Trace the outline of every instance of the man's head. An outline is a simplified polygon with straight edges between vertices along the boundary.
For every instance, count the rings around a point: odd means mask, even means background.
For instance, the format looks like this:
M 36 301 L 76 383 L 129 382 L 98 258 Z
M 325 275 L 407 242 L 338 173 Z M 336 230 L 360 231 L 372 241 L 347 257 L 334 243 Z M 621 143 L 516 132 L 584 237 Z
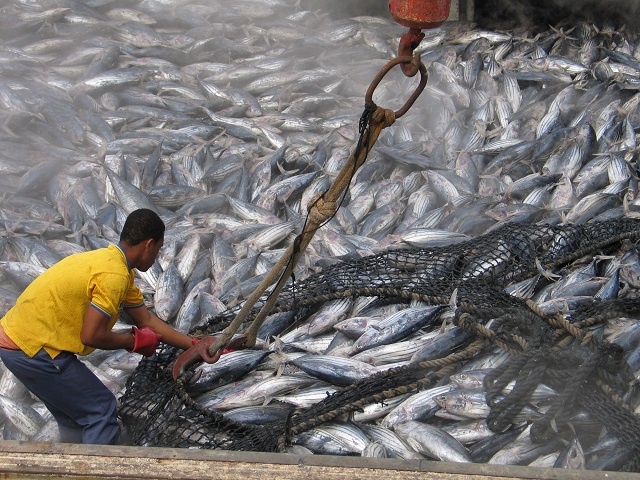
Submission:
M 164 238 L 165 226 L 161 218 L 153 211 L 149 209 L 139 209 L 130 213 L 126 220 L 120 235 L 120 241 L 126 243 L 132 247 L 146 240 L 150 239 L 157 241 Z
M 165 225 L 161 218 L 153 211 L 149 209 L 139 209 L 134 211 L 127 217 L 120 236 L 120 242 L 128 253 L 128 257 L 132 267 L 142 271 L 148 270 L 153 264 L 163 244 L 164 240 Z

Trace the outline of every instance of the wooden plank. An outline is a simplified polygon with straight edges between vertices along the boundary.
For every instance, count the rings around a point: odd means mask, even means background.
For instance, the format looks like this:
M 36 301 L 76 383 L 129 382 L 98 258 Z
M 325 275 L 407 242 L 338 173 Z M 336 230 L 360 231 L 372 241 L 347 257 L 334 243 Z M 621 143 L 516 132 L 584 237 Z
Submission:
M 289 480 L 381 480 L 493 480 L 497 479 L 570 480 L 638 480 L 638 474 L 608 472 L 574 471 L 542 468 L 501 466 L 482 464 L 457 464 L 420 460 L 378 459 L 372 458 L 323 456 L 197 450 L 144 447 L 102 446 L 6 441 L 0 443 L 0 477 L 20 479 L 32 478 L 119 479 L 143 478 L 150 479 L 195 479 L 256 480 L 268 479 Z

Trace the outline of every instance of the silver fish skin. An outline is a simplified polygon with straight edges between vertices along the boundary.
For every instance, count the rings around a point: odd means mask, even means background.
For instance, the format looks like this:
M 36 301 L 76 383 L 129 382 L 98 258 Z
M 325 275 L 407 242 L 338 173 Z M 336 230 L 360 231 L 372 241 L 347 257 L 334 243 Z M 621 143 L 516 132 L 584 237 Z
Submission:
M 471 420 L 443 426 L 443 430 L 447 432 L 462 444 L 464 445 L 473 444 L 479 441 L 492 437 L 495 433 L 488 426 L 485 419 L 479 419 L 477 420 Z
M 45 422 L 41 415 L 36 412 L 29 404 L 23 401 L 17 401 L 0 394 L 0 408 L 6 420 L 10 423 L 28 438 L 34 437 L 41 429 Z
M 619 318 L 615 322 L 611 322 L 604 330 L 603 334 L 607 340 L 620 346 L 623 350 L 628 351 L 634 349 L 637 342 L 640 337 L 640 326 L 633 322 L 629 322 L 629 319 Z
M 363 362 L 341 357 L 329 355 L 305 355 L 299 358 L 291 360 L 289 363 L 299 368 L 308 374 L 334 385 L 341 386 L 346 386 L 377 373 L 379 369 Z
M 388 180 L 386 181 L 382 181 L 378 187 L 374 197 L 374 207 L 377 209 L 392 202 L 400 200 L 404 193 L 403 183 L 399 181 Z
M 363 430 L 373 441 L 380 442 L 385 448 L 389 458 L 414 459 L 421 459 L 425 456 L 417 452 L 412 448 L 397 434 L 393 430 L 373 424 L 370 425 L 366 424 L 361 426 Z
M 4 315 L 14 306 L 19 295 L 19 292 L 5 288 L 6 287 L 0 287 L 0 314 Z
M 412 357 L 429 339 L 438 335 L 438 331 L 425 334 L 421 334 L 417 333 L 413 335 L 406 340 L 399 341 L 389 344 L 371 348 L 358 353 L 352 356 L 352 358 L 366 362 L 376 366 L 402 362 L 408 362 Z
M 449 434 L 439 428 L 429 424 L 413 421 L 394 425 L 394 431 L 410 446 L 419 453 L 426 455 L 431 458 L 443 461 L 457 463 L 473 463 L 472 459 L 464 446 Z
M 209 251 L 205 249 L 201 249 L 196 258 L 196 264 L 185 282 L 185 292 L 189 292 L 199 283 L 203 280 L 207 279 L 211 280 L 212 277 L 211 262 Z
M 316 171 L 308 173 L 290 176 L 279 181 L 271 185 L 262 192 L 257 200 L 256 205 L 261 208 L 273 212 L 276 210 L 277 202 L 284 203 L 288 201 L 293 196 L 304 191 L 317 176 Z
M 367 327 L 379 323 L 382 319 L 371 316 L 355 316 L 339 321 L 333 325 L 333 329 L 346 335 L 354 340 L 360 337 L 364 332 Z
M 367 458 L 386 458 L 388 457 L 386 449 L 382 442 L 376 441 L 370 441 L 361 452 L 361 456 Z
M 44 267 L 37 266 L 30 263 L 11 261 L 0 262 L 0 272 L 3 272 L 13 283 L 21 291 L 25 289 L 35 278 L 45 271 Z
M 552 468 L 557 460 L 558 456 L 558 452 L 553 452 L 548 454 L 544 454 L 540 456 L 530 463 L 528 465 L 532 467 L 545 468 Z
M 245 374 L 253 370 L 271 351 L 253 350 L 240 351 L 233 351 L 221 356 L 217 362 L 213 364 L 203 364 L 197 367 L 194 371 L 194 378 L 191 379 L 188 386 L 189 391 L 194 392 L 203 392 L 219 386 L 225 385 L 239 379 Z
M 452 385 L 445 385 L 436 387 L 416 393 L 408 398 L 386 415 L 380 424 L 383 427 L 392 429 L 395 425 L 411 421 L 419 421 L 426 420 L 433 415 L 438 407 L 437 403 L 433 400 L 435 396 L 443 394 L 453 389 Z
M 227 392 L 221 400 L 221 401 L 211 407 L 218 411 L 227 411 L 248 406 L 253 406 L 268 405 L 271 400 L 276 397 L 286 395 L 309 386 L 317 382 L 313 377 L 301 376 L 297 374 L 291 375 L 284 374 L 280 376 L 272 376 L 272 375 L 252 377 L 248 375 L 248 378 L 252 378 L 252 382 L 235 382 L 238 384 L 243 384 L 243 388 L 233 392 Z M 215 390 L 221 390 L 226 387 L 220 387 Z
M 298 220 L 293 221 L 289 221 L 278 224 L 268 226 L 243 240 L 236 248 L 236 252 L 243 253 L 249 249 L 256 251 L 268 250 L 276 246 L 284 240 L 298 228 Z M 237 255 L 241 256 L 245 255 Z
M 560 178 L 561 174 L 542 174 L 537 172 L 530 175 L 525 176 L 517 180 L 510 185 L 505 192 L 505 199 L 509 201 L 517 199 L 523 199 L 535 188 L 549 185 L 554 183 Z
M 362 428 L 370 425 L 372 421 L 376 420 L 385 416 L 392 410 L 409 397 L 412 394 L 405 394 L 403 395 L 399 395 L 385 401 L 364 406 L 361 411 L 353 412 L 351 419 L 355 422 L 360 424 Z
M 21 262 L 28 263 L 45 268 L 48 268 L 62 259 L 62 256 L 50 248 L 47 244 L 37 240 L 24 237 L 9 238 L 8 243 L 15 253 Z
M 553 465 L 554 468 L 558 468 L 582 470 L 585 469 L 585 455 L 580 442 L 577 437 L 573 437 L 567 446 L 561 451 Z
M 599 189 L 604 187 L 611 183 L 609 177 L 609 166 L 611 159 L 606 156 L 600 156 L 586 162 L 574 178 L 576 196 L 580 198 L 588 194 L 593 193 Z
M 319 311 L 312 315 L 312 318 L 309 319 L 309 327 L 308 334 L 312 336 L 320 335 L 331 331 L 337 323 L 344 319 L 351 309 L 353 305 L 353 300 L 350 298 L 344 298 L 331 301 L 322 306 Z
M 538 303 L 538 308 L 547 315 L 564 314 L 575 311 L 579 307 L 587 306 L 594 303 L 593 296 L 583 295 L 582 296 L 566 297 L 561 297 L 550 299 L 546 301 Z
M 266 273 L 257 274 L 252 277 L 229 288 L 224 293 L 220 295 L 219 299 L 230 308 L 249 297 L 252 292 L 255 291 L 259 284 L 264 280 Z M 271 291 L 272 287 L 267 287 L 266 294 Z
M 291 409 L 285 406 L 267 405 L 265 406 L 251 406 L 241 407 L 229 410 L 222 414 L 225 418 L 238 423 L 253 425 L 262 425 L 285 421 L 290 414 Z
M 370 213 L 375 201 L 374 195 L 371 189 L 368 189 L 357 195 L 353 196 L 349 204 L 348 208 L 357 224 L 358 224 Z
M 7 369 L 4 369 L 0 378 L 0 395 L 13 399 L 13 400 L 27 403 L 31 403 L 32 398 L 29 392 L 23 384 L 15 376 L 12 372 Z
M 283 223 L 281 219 L 270 211 L 257 206 L 229 196 L 227 196 L 228 203 L 232 210 L 242 219 L 248 221 L 252 221 L 264 224 L 271 225 Z
M 570 297 L 594 295 L 605 285 L 608 280 L 607 278 L 594 276 L 594 277 L 559 283 L 556 287 L 551 289 L 549 293 L 551 299 L 556 298 Z
M 243 158 L 239 155 L 235 154 L 233 155 L 229 155 L 223 158 L 214 164 L 210 165 L 203 173 L 201 180 L 211 182 L 219 182 L 223 180 L 233 173 L 242 170 L 243 166 Z
M 141 23 L 147 25 L 152 25 L 157 23 L 155 19 L 151 16 L 139 10 L 131 8 L 119 7 L 111 8 L 104 14 L 110 19 L 117 21 L 133 21 Z
M 176 315 L 175 324 L 175 328 L 183 333 L 187 333 L 201 321 L 201 299 L 202 293 L 210 293 L 211 287 L 211 278 L 205 278 L 193 287 L 186 295 L 183 302 Z
M 154 309 L 157 316 L 165 321 L 172 323 L 179 310 L 183 300 L 183 282 L 179 271 L 173 262 L 162 273 L 158 279 L 156 287 L 156 293 L 154 297 Z
M 276 396 L 281 396 L 301 389 L 317 383 L 317 380 L 312 377 L 305 375 L 284 375 L 269 377 L 255 384 L 247 390 L 246 395 L 253 402 L 267 402 Z
M 356 452 L 351 448 L 327 433 L 316 429 L 312 429 L 295 436 L 292 440 L 294 445 L 303 446 L 307 448 L 316 454 L 323 454 L 344 456 L 353 455 L 361 452 Z
M 297 340 L 285 343 L 285 345 L 298 349 L 305 352 L 319 354 L 325 353 L 329 348 L 336 336 L 336 332 L 327 332 L 329 333 L 313 336 L 304 335 L 305 337 Z
M 207 292 L 202 292 L 200 295 L 200 301 L 201 317 L 203 321 L 216 317 L 227 309 L 225 305 L 218 298 Z
M 205 408 L 221 412 L 236 408 L 239 408 L 239 402 L 235 401 L 236 396 L 242 398 L 244 397 L 244 392 L 256 383 L 272 376 L 273 372 L 261 370 L 255 370 L 248 373 L 243 378 L 209 390 L 195 397 L 196 402 Z
M 104 203 L 103 199 L 97 194 L 95 184 L 92 177 L 88 179 L 82 179 L 75 184 L 72 188 L 71 193 L 77 201 L 78 204 L 84 212 L 84 217 L 96 220 Z
M 541 456 L 557 451 L 559 442 L 549 442 L 545 444 L 538 445 L 534 445 L 531 441 L 529 433 L 530 425 L 516 439 L 493 455 L 488 461 L 487 464 L 510 465 L 527 465 Z
M 14 195 L 10 198 L 4 199 L 0 204 L 5 208 L 9 207 L 17 211 L 22 211 L 26 213 L 26 218 L 30 218 L 36 220 L 58 223 L 63 219 L 60 213 L 48 203 L 41 200 L 17 195 Z
M 361 454 L 362 452 L 370 442 L 368 437 L 356 424 L 347 422 L 328 422 L 316 427 L 316 430 L 326 434 L 331 438 L 336 440 L 354 453 Z
M 184 284 L 192 272 L 195 267 L 198 255 L 201 246 L 200 235 L 194 234 L 189 236 L 178 253 L 176 255 L 174 259 L 175 265 L 179 273 L 183 283 Z
M 471 369 L 473 370 L 464 371 L 457 373 L 451 375 L 450 379 L 451 383 L 455 384 L 458 388 L 470 390 L 475 389 L 482 389 L 484 386 L 484 380 L 486 376 L 492 369 Z
M 480 419 L 487 418 L 490 409 L 486 401 L 486 394 L 483 389 L 477 390 L 469 390 L 453 389 L 448 392 L 434 397 L 434 401 L 442 408 L 436 412 L 436 416 L 444 418 L 463 419 Z M 517 422 L 538 418 L 542 414 L 534 408 L 530 407 L 524 407 L 520 414 L 513 420 Z
M 64 135 L 73 145 L 82 146 L 85 141 L 85 133 L 88 128 L 73 109 L 69 106 L 64 106 L 52 103 L 44 106 L 40 111 L 50 125 L 61 131 Z
M 290 445 L 292 446 L 287 446 L 284 453 L 287 453 L 297 455 L 312 455 L 315 453 L 314 452 L 307 448 L 301 445 Z
M 110 369 L 118 376 L 114 376 L 110 374 L 104 369 L 99 368 L 90 362 L 88 361 L 82 361 L 100 380 L 114 395 L 118 395 L 122 393 L 127 377 L 122 370 Z
M 455 326 L 438 336 L 429 339 L 415 352 L 411 358 L 410 363 L 418 363 L 443 357 L 451 353 L 459 348 L 467 342 L 470 337 L 464 330 Z
M 115 370 L 119 370 L 126 373 L 132 373 L 138 366 L 140 359 L 139 355 L 122 350 L 113 353 L 103 360 L 100 365 Z
M 149 201 L 153 203 L 156 207 L 175 208 L 181 208 L 186 204 L 204 196 L 207 192 L 201 188 L 189 185 L 170 184 L 172 185 L 155 185 L 148 189 L 147 194 Z
M 105 167 L 105 171 L 113 189 L 117 197 L 116 201 L 128 214 L 139 208 L 147 208 L 152 210 L 158 212 L 157 208 L 154 203 L 150 200 L 146 193 L 142 192 L 141 190 L 120 177 L 108 167 Z
M 333 337 L 330 343 L 325 351 L 320 353 L 338 356 L 349 356 L 349 351 L 353 343 L 353 339 L 348 338 L 347 336 L 339 332 L 333 336 Z
M 448 245 L 471 239 L 471 236 L 461 233 L 456 233 L 442 229 L 422 227 L 409 227 L 404 229 L 401 233 L 387 236 L 380 243 L 381 248 L 391 245 L 398 244 L 405 244 L 416 247 L 432 247 Z
M 145 69 L 132 67 L 132 68 L 113 69 L 98 73 L 92 77 L 84 80 L 78 83 L 73 87 L 73 91 L 92 95 L 104 92 L 104 90 L 131 85 L 136 85 L 149 74 Z
M 257 264 L 258 254 L 239 260 L 230 267 L 229 269 L 222 273 L 219 280 L 215 280 L 211 292 L 214 296 L 219 297 L 226 293 L 229 289 L 243 281 L 248 279 L 253 273 Z
M 265 320 L 262 324 L 257 333 L 257 337 L 266 341 L 274 340 L 276 336 L 280 335 L 289 327 L 290 327 L 295 320 L 295 312 L 281 312 L 266 316 Z
M 40 190 L 48 183 L 52 176 L 60 170 L 60 163 L 56 160 L 49 160 L 37 164 L 29 168 L 21 177 L 16 187 L 15 194 L 18 195 L 31 195 L 36 191 Z
M 213 281 L 219 281 L 225 273 L 232 265 L 235 258 L 235 253 L 230 243 L 223 239 L 221 235 L 215 235 L 210 248 L 210 252 L 212 275 Z
M 442 310 L 442 306 L 425 306 L 405 309 L 376 324 L 375 328 L 371 327 L 367 328 L 363 334 L 354 342 L 352 350 L 353 354 L 384 344 L 392 343 L 403 338 L 434 321 L 438 313 Z
M 34 442 L 56 443 L 61 441 L 58 423 L 54 418 L 48 418 L 44 423 L 40 429 L 30 440 Z
M 285 396 L 278 396 L 274 397 L 274 400 L 294 405 L 300 408 L 307 408 L 325 399 L 330 395 L 338 391 L 339 387 L 333 386 L 322 381 L 320 385 L 319 385 L 306 388 Z
M 459 388 L 469 390 L 476 390 L 484 388 L 484 379 L 491 369 L 473 369 L 471 370 L 461 371 L 450 376 L 450 382 L 458 386 Z M 552 397 L 556 392 L 548 386 L 540 384 L 533 392 L 531 398 L 532 401 L 537 401 L 546 400 Z M 503 391 L 505 395 L 511 392 L 516 382 L 512 382 L 507 385 Z
M 407 206 L 405 210 L 402 222 L 398 225 L 397 230 L 402 231 L 409 226 L 415 223 L 429 211 L 436 207 L 437 201 L 435 193 L 423 186 L 409 195 L 407 202 Z
M 175 212 L 177 217 L 181 217 L 185 216 L 190 217 L 197 214 L 204 214 L 218 212 L 226 206 L 226 200 L 223 194 L 212 193 L 214 194 L 208 194 L 186 203 Z M 145 164 L 146 166 L 149 162 L 149 159 Z

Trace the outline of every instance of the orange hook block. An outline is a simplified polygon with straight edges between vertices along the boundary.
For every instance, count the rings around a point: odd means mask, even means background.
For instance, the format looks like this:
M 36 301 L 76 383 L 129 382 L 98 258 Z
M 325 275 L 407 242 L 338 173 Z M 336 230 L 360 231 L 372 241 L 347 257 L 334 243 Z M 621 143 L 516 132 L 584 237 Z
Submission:
M 392 16 L 396 22 L 409 28 L 422 29 L 427 29 L 434 28 L 444 23 L 449 16 L 450 10 L 451 0 L 389 0 L 389 9 Z

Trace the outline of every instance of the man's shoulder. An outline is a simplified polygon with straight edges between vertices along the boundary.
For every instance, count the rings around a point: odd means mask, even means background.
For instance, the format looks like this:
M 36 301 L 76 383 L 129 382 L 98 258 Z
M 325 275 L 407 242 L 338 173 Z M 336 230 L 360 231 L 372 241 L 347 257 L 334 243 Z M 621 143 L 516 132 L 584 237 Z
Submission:
M 110 245 L 110 246 L 90 251 L 85 253 L 90 254 L 81 259 L 90 264 L 94 274 L 100 274 L 107 275 L 112 274 L 125 277 L 129 277 L 129 270 L 121 250 L 116 245 Z

